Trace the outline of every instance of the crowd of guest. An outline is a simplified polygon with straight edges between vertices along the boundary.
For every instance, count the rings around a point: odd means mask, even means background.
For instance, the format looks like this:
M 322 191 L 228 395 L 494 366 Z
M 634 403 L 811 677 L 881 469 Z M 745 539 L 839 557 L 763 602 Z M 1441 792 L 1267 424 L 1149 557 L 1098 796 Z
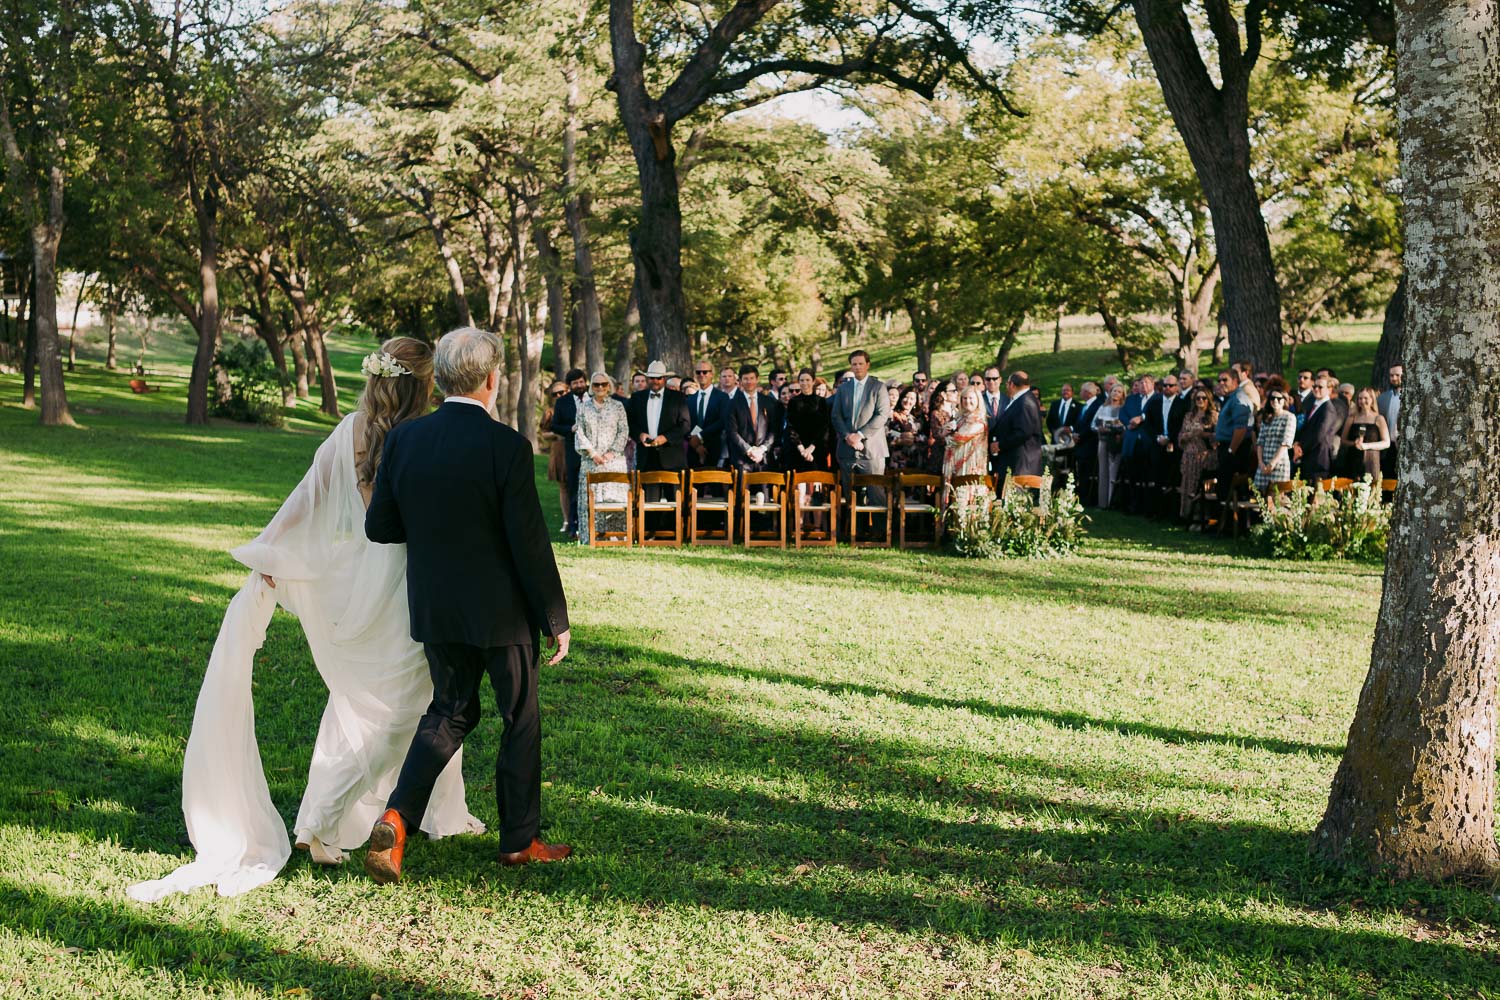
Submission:
M 698 361 L 689 376 L 679 376 L 655 361 L 622 388 L 607 374 L 573 370 L 549 389 L 551 408 L 543 425 L 554 435 L 548 475 L 559 483 L 566 535 L 577 539 L 588 514 L 583 485 L 589 473 L 697 469 L 837 473 L 847 488 L 853 475 L 919 471 L 954 478 L 1072 472 L 1083 503 L 1190 522 L 1205 480 L 1224 474 L 1247 475 L 1261 491 L 1299 475 L 1310 482 L 1336 475 L 1394 477 L 1402 371 L 1394 365 L 1384 392 L 1341 384 L 1331 369 L 1299 370 L 1295 389 L 1279 375 L 1258 374 L 1239 362 L 1208 379 L 1185 371 L 1159 379 L 1145 374 L 1128 383 L 1114 375 L 1082 383 L 1077 396 L 1069 383 L 1046 405 L 1023 370 L 1004 376 L 997 367 L 935 380 L 919 370 L 906 382 L 872 377 L 868 353 L 857 349 L 848 356 L 848 367 L 830 381 L 811 370 L 771 369 L 763 382 L 759 365 L 723 366 Z M 623 482 L 595 485 L 596 499 L 619 500 L 626 488 Z M 989 489 L 970 480 L 961 488 L 960 502 Z

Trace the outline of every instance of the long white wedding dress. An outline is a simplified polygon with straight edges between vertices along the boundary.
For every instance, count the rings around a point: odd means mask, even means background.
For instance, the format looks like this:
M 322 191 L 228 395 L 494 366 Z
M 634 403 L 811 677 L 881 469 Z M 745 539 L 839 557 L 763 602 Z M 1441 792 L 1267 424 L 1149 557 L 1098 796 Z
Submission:
M 253 571 L 226 611 L 200 691 L 183 766 L 183 811 L 197 858 L 163 878 L 130 886 L 127 895 L 143 902 L 213 884 L 221 896 L 239 895 L 274 879 L 291 855 L 286 825 L 271 800 L 256 741 L 251 679 L 253 660 L 278 602 L 299 619 L 329 695 L 313 751 L 307 786 L 294 826 L 298 843 L 320 845 L 332 861 L 365 842 L 394 785 L 417 724 L 433 693 L 424 651 L 410 638 L 405 576 L 406 546 L 370 544 L 363 533 L 364 507 L 355 469 L 355 414 L 344 419 L 317 452 L 310 470 L 259 537 L 230 553 Z M 485 830 L 466 807 L 460 750 L 440 777 L 420 828 L 432 838 Z M 261 574 L 276 580 L 271 589 Z

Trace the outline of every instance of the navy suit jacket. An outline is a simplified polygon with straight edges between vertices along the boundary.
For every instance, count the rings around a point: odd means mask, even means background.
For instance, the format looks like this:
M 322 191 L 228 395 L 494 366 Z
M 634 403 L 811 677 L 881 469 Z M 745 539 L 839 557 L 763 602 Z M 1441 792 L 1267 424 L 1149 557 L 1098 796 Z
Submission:
M 725 435 L 730 415 L 730 398 L 716 386 L 709 390 L 701 390 L 696 394 L 686 398 L 690 419 L 690 431 L 693 426 L 701 427 L 701 437 L 706 454 L 706 461 L 711 465 L 717 465 L 725 442 Z M 701 418 L 699 412 L 700 399 L 705 410 Z
M 1144 436 L 1144 422 L 1134 430 L 1130 430 L 1130 421 L 1137 416 L 1144 416 L 1144 396 L 1133 393 L 1128 395 L 1121 409 L 1120 420 L 1126 427 L 1124 435 L 1121 456 L 1122 460 L 1130 459 Z
M 482 648 L 534 644 L 537 631 L 553 637 L 569 628 L 566 602 L 536 488 L 532 448 L 528 440 L 477 406 L 451 400 L 430 415 L 398 424 L 387 435 L 364 527 L 372 542 L 407 545 L 407 585 L 412 639 L 422 643 L 458 643 Z
M 1040 475 L 1042 471 L 1041 447 L 1043 422 L 1039 404 L 1030 390 L 1025 390 L 1005 408 L 990 426 L 990 439 L 998 444 L 999 450 L 995 463 L 998 476 L 1008 471 L 1020 475 Z

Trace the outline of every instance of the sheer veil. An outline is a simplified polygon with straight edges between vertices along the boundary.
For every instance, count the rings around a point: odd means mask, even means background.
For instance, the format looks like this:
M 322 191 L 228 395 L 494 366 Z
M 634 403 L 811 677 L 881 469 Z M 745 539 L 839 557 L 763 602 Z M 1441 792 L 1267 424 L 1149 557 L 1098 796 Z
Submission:
M 298 618 L 330 695 L 314 746 L 307 787 L 293 827 L 300 843 L 315 838 L 335 856 L 364 842 L 394 783 L 417 722 L 431 698 L 431 684 L 421 647 L 410 640 L 405 582 L 405 546 L 370 544 L 363 534 L 364 506 L 355 475 L 355 414 L 345 418 L 319 448 L 310 469 L 259 537 L 230 553 L 252 571 L 226 611 L 199 694 L 183 766 L 183 812 L 197 858 L 161 879 L 130 886 L 127 894 L 144 902 L 211 884 L 225 897 L 240 894 L 274 879 L 291 855 L 286 825 L 271 799 L 255 736 L 252 678 L 253 661 L 278 603 Z M 485 829 L 464 804 L 461 751 L 440 778 L 421 828 L 434 838 Z M 264 582 L 262 573 L 276 579 L 274 590 Z

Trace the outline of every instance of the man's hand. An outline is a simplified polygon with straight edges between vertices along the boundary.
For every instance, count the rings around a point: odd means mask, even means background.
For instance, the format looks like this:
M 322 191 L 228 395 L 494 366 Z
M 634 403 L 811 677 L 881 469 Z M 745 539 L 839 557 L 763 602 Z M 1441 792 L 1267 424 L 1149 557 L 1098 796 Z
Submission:
M 666 436 L 658 434 L 652 443 L 658 447 L 666 445 L 668 440 Z
M 862 434 L 858 432 L 852 432 L 845 436 L 846 443 L 854 450 L 863 450 L 864 439 Z
M 262 573 L 262 577 L 266 584 L 274 590 L 276 587 L 275 578 L 268 574 Z
M 997 441 L 991 441 L 988 446 L 989 454 L 998 456 L 1000 449 Z
M 639 443 L 645 446 L 651 446 L 650 434 L 646 432 L 642 432 L 638 437 Z
M 1129 427 L 1133 429 L 1143 422 L 1143 416 L 1136 416 L 1131 419 Z
M 547 666 L 554 666 L 563 660 L 569 653 L 571 630 L 566 630 L 556 636 L 544 638 L 544 650 L 554 653 L 547 662 Z

